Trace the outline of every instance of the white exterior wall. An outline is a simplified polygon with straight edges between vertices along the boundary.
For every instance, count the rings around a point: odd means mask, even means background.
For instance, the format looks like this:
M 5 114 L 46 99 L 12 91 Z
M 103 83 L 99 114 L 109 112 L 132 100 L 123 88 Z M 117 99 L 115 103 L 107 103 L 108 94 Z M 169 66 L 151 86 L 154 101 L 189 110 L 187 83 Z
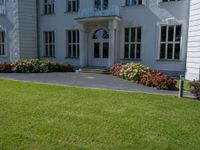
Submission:
M 6 33 L 6 56 L 0 56 L 0 63 L 10 62 L 14 62 L 19 59 L 22 58 L 36 58 L 37 50 L 37 37 L 36 14 L 36 1 L 34 0 L 6 0 L 5 7 L 5 14 L 0 15 L 0 22 L 1 30 L 4 30 Z
M 19 54 L 19 34 L 18 30 L 19 26 L 18 9 L 18 1 L 14 0 L 8 0 L 10 1 L 6 1 L 6 4 L 4 10 L 5 10 L 5 14 L 0 15 L 0 22 L 1 30 L 4 30 L 6 34 L 6 56 L 0 56 L 0 63 L 11 62 L 16 61 L 14 60 L 19 59 L 20 55 Z
M 121 20 L 118 26 L 118 38 L 116 48 L 115 58 L 115 63 L 120 62 L 133 61 L 131 60 L 123 60 L 124 56 L 124 28 L 127 27 L 142 26 L 142 41 L 141 60 L 140 62 L 153 68 L 154 69 L 160 70 L 168 72 L 168 71 L 179 74 L 184 74 L 185 70 L 186 57 L 187 33 L 188 7 L 189 5 L 187 0 L 176 2 L 160 3 L 159 0 L 146 0 L 144 6 L 125 6 L 125 0 L 110 0 L 108 5 L 116 5 L 120 7 L 120 14 Z M 78 17 L 78 13 L 65 13 L 66 9 L 66 0 L 58 0 L 55 4 L 55 15 L 42 15 L 42 7 L 39 8 L 41 16 L 40 17 L 40 44 L 41 56 L 45 55 L 44 54 L 43 41 L 43 31 L 51 30 L 55 31 L 56 41 L 56 58 L 52 59 L 52 60 L 64 62 L 68 62 L 79 67 L 80 63 L 80 59 L 66 59 L 66 30 L 81 29 L 81 25 L 74 19 Z M 159 61 L 159 30 L 160 24 L 170 24 L 171 21 L 173 25 L 174 24 L 182 24 L 182 43 L 181 56 L 180 60 L 176 61 Z M 108 22 L 102 23 L 97 22 L 93 24 L 88 23 L 86 32 L 91 35 L 95 28 L 102 26 L 108 29 Z M 94 5 L 94 0 L 80 0 L 80 9 L 89 8 L 93 9 Z M 88 39 L 87 44 L 90 42 L 89 35 L 84 38 Z M 85 49 L 90 50 L 89 44 Z M 166 21 L 171 18 L 175 18 L 170 21 Z
M 199 76 L 200 70 L 200 1 L 198 0 L 191 0 L 190 13 L 189 29 L 188 42 L 188 46 L 187 63 L 187 67 L 186 78 L 190 80 L 195 80 L 200 79 L 200 74 Z

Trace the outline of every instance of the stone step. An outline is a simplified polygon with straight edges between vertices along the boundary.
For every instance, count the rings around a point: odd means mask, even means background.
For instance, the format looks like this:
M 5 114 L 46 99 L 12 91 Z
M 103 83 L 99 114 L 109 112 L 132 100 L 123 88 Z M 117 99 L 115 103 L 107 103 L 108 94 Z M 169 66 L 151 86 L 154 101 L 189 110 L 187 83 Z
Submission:
M 81 68 L 77 71 L 83 73 L 89 73 L 102 74 L 111 74 L 110 69 L 106 68 L 98 68 L 88 67 L 86 68 Z

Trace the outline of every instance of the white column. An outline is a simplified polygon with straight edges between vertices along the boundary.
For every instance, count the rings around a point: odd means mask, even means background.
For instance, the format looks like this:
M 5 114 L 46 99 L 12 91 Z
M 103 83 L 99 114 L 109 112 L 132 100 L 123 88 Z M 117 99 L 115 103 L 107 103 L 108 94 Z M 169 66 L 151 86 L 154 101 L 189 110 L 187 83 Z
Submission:
M 80 30 L 79 29 L 80 43 L 80 67 L 83 67 L 87 65 L 86 56 L 87 58 L 86 43 L 86 34 L 85 27 L 84 26 L 86 25 L 82 24 Z
M 116 57 L 115 59 L 116 54 L 115 56 L 116 52 L 116 41 L 117 43 L 116 38 L 116 31 L 118 23 L 116 20 L 111 20 L 109 23 L 109 67 L 113 66 L 115 62 Z

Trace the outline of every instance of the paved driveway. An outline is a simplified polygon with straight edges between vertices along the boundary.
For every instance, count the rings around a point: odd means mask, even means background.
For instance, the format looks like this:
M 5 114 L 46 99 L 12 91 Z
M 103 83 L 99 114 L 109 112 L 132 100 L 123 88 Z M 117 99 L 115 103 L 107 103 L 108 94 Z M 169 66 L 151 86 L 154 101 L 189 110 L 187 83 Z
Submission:
M 115 77 L 111 75 L 100 74 L 80 73 L 51 73 L 31 74 L 23 74 L 13 73 L 9 74 L 5 73 L 0 73 L 0 78 L 5 78 L 17 80 L 29 81 L 46 83 L 61 84 L 65 85 L 81 87 L 92 88 L 104 89 L 117 90 L 146 93 L 161 94 L 178 95 L 178 91 L 169 91 L 159 90 L 141 85 L 135 84 L 125 80 Z M 186 96 L 191 96 L 191 94 L 185 92 Z

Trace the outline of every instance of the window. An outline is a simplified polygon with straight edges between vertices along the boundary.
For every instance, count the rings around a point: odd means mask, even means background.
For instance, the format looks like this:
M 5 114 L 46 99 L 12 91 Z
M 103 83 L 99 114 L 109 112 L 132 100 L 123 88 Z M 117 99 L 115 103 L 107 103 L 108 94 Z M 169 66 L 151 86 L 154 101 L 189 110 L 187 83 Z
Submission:
M 43 2 L 44 8 L 44 14 L 54 14 L 55 13 L 54 8 L 54 2 L 55 4 L 54 0 L 45 0 L 43 1 L 44 3 Z
M 78 12 L 79 10 L 79 0 L 67 0 L 67 12 Z
M 2 56 L 6 55 L 5 51 L 6 47 L 5 38 L 5 31 L 0 31 L 0 56 Z
M 141 27 L 135 27 L 133 28 L 125 28 L 125 37 L 124 54 L 124 58 L 129 59 L 140 59 L 141 55 Z
M 0 5 L 4 5 L 5 0 L 4 2 L 4 0 L 0 0 Z
M 179 1 L 183 1 L 181 0 L 160 0 L 163 2 L 170 2 Z
M 107 10 L 108 8 L 108 0 L 95 0 L 95 9 L 98 11 Z
M 180 55 L 181 39 L 181 35 L 182 29 L 181 25 L 163 25 L 165 26 L 161 26 L 160 45 L 160 59 L 180 59 Z
M 80 50 L 79 41 L 79 31 L 77 30 L 69 30 L 71 31 L 67 31 L 67 38 L 68 36 L 67 40 L 68 38 L 67 45 L 68 53 L 68 57 L 73 58 L 79 58 L 79 48 Z
M 47 31 L 49 32 L 44 32 L 44 43 L 45 53 L 45 57 L 55 57 L 55 35 L 54 31 Z
M 126 6 L 138 5 L 142 5 L 143 4 L 143 0 L 126 0 Z

